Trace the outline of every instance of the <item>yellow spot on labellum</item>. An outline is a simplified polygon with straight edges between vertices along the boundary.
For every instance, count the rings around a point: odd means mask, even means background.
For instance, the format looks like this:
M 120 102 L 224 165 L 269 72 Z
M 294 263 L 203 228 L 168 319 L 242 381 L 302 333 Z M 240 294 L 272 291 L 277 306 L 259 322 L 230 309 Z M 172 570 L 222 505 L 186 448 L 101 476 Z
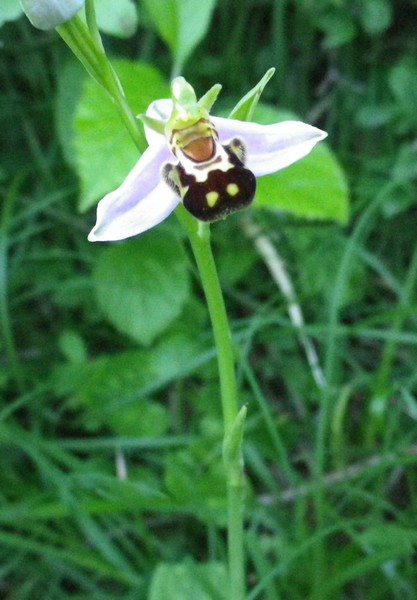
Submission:
M 229 196 L 233 196 L 232 197 L 237 195 L 239 191 L 239 188 L 237 184 L 235 183 L 229 183 L 226 188 L 226 190 Z
M 207 205 L 208 203 L 209 207 L 211 207 L 215 206 L 216 203 L 219 198 L 219 194 L 215 191 L 211 191 L 206 194 Z

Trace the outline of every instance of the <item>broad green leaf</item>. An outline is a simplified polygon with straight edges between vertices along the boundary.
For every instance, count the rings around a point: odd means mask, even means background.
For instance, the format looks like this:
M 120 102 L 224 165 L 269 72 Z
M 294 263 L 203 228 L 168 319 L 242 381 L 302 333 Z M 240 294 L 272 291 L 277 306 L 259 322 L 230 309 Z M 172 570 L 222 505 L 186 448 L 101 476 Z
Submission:
M 396 105 L 392 102 L 381 102 L 375 103 L 365 103 L 356 111 L 355 118 L 355 122 L 361 127 L 368 129 L 376 128 L 385 126 L 392 120 L 395 115 Z
M 348 188 L 344 173 L 336 158 L 326 143 L 320 142 L 309 155 L 289 167 L 274 174 L 259 178 L 257 182 L 257 189 L 254 208 L 266 208 L 270 210 L 290 212 L 295 215 L 311 219 L 328 219 L 346 223 L 348 216 Z M 288 115 L 268 107 L 263 106 L 258 108 L 255 121 L 260 122 L 278 122 L 288 118 Z
M 160 563 L 154 573 L 152 578 L 148 600 L 226 600 L 226 596 L 228 584 L 227 572 L 224 566 L 219 563 L 195 564 L 190 559 L 181 563 L 174 564 Z
M 121 435 L 140 435 L 149 437 L 163 435 L 169 426 L 165 407 L 158 403 L 151 402 L 149 398 L 153 393 L 159 391 L 172 381 L 190 375 L 200 364 L 199 358 L 206 350 L 192 326 L 188 332 L 170 333 L 152 346 L 152 351 L 142 348 L 107 354 L 79 363 L 72 360 L 59 365 L 54 371 L 51 380 L 55 393 L 63 397 L 70 398 L 70 403 L 80 414 L 80 418 L 89 431 L 96 431 L 104 426 Z
M 132 0 L 102 0 L 95 0 L 95 5 L 98 25 L 100 30 L 107 34 L 122 38 L 127 38 L 132 36 L 136 31 L 138 23 L 138 17 L 136 7 Z
M 318 22 L 319 27 L 325 35 L 323 43 L 324 48 L 331 49 L 339 47 L 349 43 L 356 37 L 356 28 L 352 16 L 341 8 L 339 9 L 336 8 L 319 17 Z
M 262 93 L 265 87 L 275 72 L 275 68 L 270 68 L 256 86 L 249 91 L 237 104 L 231 112 L 229 116 L 230 119 L 235 119 L 243 121 L 251 121 L 252 117 Z
M 208 29 L 213 10 L 216 4 L 216 0 L 173 0 L 143 0 L 146 8 L 159 34 L 171 50 L 175 65 L 175 71 L 180 72 L 183 65 L 198 43 L 202 40 Z
M 58 342 L 59 349 L 69 362 L 76 365 L 83 364 L 87 361 L 87 351 L 85 342 L 81 335 L 76 331 L 72 329 L 64 329 L 59 337 Z
M 195 517 L 202 521 L 216 522 L 220 526 L 225 525 L 226 493 L 226 488 L 223 465 L 218 454 L 213 448 L 213 443 L 218 448 L 220 443 L 219 438 L 211 444 L 203 443 L 189 445 L 186 450 L 181 449 L 167 457 L 165 463 L 164 484 L 168 493 L 178 507 L 182 507 L 187 511 L 191 510 Z
M 151 344 L 155 338 L 168 328 L 179 315 L 188 296 L 189 286 L 188 264 L 182 245 L 175 237 L 166 234 L 161 236 L 160 232 L 149 232 L 140 238 L 109 247 L 100 256 L 94 274 L 95 288 L 98 302 L 105 316 L 118 330 L 145 345 Z
M 330 297 L 334 291 L 334 278 L 346 249 L 348 238 L 340 228 L 335 226 L 321 227 L 287 227 L 287 237 L 295 262 L 298 266 L 298 282 L 297 286 L 303 298 L 309 303 L 314 299 L 322 306 L 325 299 Z M 362 261 L 356 259 L 350 267 L 350 274 L 339 301 L 341 306 L 346 306 L 354 302 L 359 302 L 366 291 L 366 272 Z
M 76 162 L 81 183 L 81 191 L 80 210 L 86 210 L 96 203 L 100 198 L 120 184 L 139 158 L 137 149 L 126 130 L 114 105 L 99 86 L 93 80 L 88 80 L 76 111 L 75 124 L 75 140 Z M 114 67 L 121 80 L 128 102 L 132 108 L 134 114 L 143 113 L 153 100 L 170 96 L 169 88 L 158 71 L 150 66 L 125 60 L 112 61 Z
M 393 12 L 391 4 L 389 0 L 367 0 L 359 5 L 359 17 L 363 27 L 368 34 L 375 35 L 380 34 L 387 30 L 391 24 L 393 16 L 392 12 Z
M 408 529 L 394 523 L 378 523 L 380 524 L 370 526 L 358 536 L 358 540 L 366 547 L 370 547 L 374 550 L 391 549 L 393 557 L 406 554 L 413 555 L 417 542 L 417 532 L 413 529 Z
M 218 256 L 222 258 L 218 262 L 218 268 L 220 280 L 225 288 L 230 288 L 244 282 L 247 277 L 250 270 L 257 261 L 257 257 L 251 245 L 247 243 L 247 239 L 243 236 L 237 234 L 236 229 L 237 221 L 233 219 L 227 219 L 218 222 L 212 230 L 213 241 L 217 251 Z
M 416 118 L 415 118 L 417 107 L 417 62 L 415 58 L 407 55 L 405 58 L 401 59 L 390 69 L 388 79 L 388 84 L 396 102 L 397 116 L 399 126 L 398 128 L 401 133 L 412 131 L 416 131 Z
M 23 10 L 18 0 L 2 0 L 0 7 L 0 27 L 6 22 L 13 21 L 19 18 L 22 14 Z

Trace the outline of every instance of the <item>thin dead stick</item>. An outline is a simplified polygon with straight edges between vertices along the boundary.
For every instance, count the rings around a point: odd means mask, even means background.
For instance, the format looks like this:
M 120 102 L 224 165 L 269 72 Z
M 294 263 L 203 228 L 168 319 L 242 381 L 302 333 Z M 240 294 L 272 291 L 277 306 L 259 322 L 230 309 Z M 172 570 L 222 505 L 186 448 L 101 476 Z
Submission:
M 305 323 L 302 311 L 297 299 L 291 280 L 285 268 L 285 266 L 276 248 L 265 234 L 263 234 L 259 226 L 248 220 L 243 221 L 243 228 L 247 236 L 252 239 L 257 250 L 263 259 L 273 278 L 288 303 L 288 313 L 293 326 L 296 328 L 299 341 L 304 350 L 313 377 L 318 388 L 323 389 L 327 386 L 326 380 L 320 365 L 318 356 L 315 348 L 311 340 L 305 332 L 304 328 Z
M 371 469 L 394 467 L 400 458 L 413 459 L 417 456 L 417 445 L 413 445 L 400 452 L 391 452 L 381 455 L 373 455 L 360 462 L 349 465 L 345 468 L 338 471 L 332 472 L 324 476 L 324 486 L 329 487 L 338 483 L 346 483 L 359 476 L 363 473 Z M 300 497 L 305 497 L 314 492 L 316 484 L 314 482 L 310 482 L 291 489 L 284 490 L 279 496 L 264 495 L 259 497 L 258 500 L 262 505 L 272 505 L 291 502 Z
M 116 448 L 115 456 L 115 460 L 116 474 L 117 478 L 121 481 L 127 480 L 128 476 L 127 466 L 125 456 L 122 450 Z

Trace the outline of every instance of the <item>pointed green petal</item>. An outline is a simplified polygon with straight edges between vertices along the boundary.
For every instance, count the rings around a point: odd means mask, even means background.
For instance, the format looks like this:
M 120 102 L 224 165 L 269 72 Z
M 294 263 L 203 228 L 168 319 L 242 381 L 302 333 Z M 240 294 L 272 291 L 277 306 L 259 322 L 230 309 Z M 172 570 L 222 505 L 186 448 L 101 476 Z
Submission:
M 150 117 L 145 114 L 138 114 L 137 117 L 139 119 L 143 122 L 145 126 L 154 131 L 160 134 L 164 135 L 165 128 L 165 124 L 166 123 L 161 120 L 153 118 Z
M 218 96 L 218 95 L 222 88 L 221 84 L 216 84 L 202 96 L 198 102 L 198 106 L 210 112 L 211 109 Z
M 229 115 L 229 119 L 237 119 L 243 121 L 251 121 L 256 107 L 262 93 L 267 84 L 275 72 L 275 68 L 270 68 L 256 86 L 249 91 L 237 104 Z

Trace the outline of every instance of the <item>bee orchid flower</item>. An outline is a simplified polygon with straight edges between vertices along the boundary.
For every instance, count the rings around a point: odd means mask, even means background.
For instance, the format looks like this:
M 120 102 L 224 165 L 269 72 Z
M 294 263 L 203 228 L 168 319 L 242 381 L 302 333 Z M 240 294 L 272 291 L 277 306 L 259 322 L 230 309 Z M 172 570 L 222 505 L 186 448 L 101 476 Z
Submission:
M 192 87 L 180 76 L 172 82 L 172 100 L 164 99 L 153 102 L 141 118 L 144 123 L 146 136 L 149 146 L 119 187 L 105 196 L 98 204 L 96 225 L 89 235 L 89 241 L 115 241 L 138 235 L 163 221 L 181 203 L 197 219 L 207 222 L 216 221 L 251 204 L 255 196 L 257 177 L 273 173 L 288 166 L 307 155 L 319 141 L 328 135 L 319 129 L 298 121 L 288 121 L 267 125 L 211 116 L 209 112 L 220 90 L 220 85 L 213 86 L 198 102 Z

